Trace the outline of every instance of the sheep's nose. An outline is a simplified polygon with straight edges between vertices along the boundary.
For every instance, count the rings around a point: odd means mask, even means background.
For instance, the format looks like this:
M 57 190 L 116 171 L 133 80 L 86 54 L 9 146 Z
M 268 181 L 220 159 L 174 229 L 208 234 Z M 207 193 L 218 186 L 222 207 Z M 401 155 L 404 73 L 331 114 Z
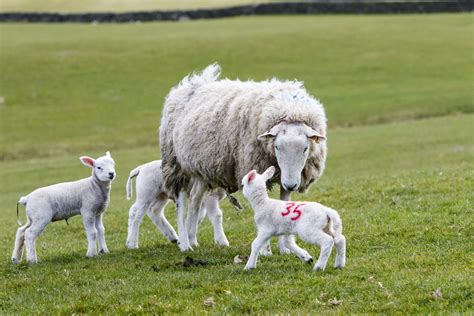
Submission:
M 113 172 L 109 172 L 109 178 L 112 179 L 115 177 L 115 173 Z
M 292 184 L 286 184 L 285 182 L 284 187 L 285 187 L 287 191 L 294 191 L 296 189 L 297 185 L 296 183 Z

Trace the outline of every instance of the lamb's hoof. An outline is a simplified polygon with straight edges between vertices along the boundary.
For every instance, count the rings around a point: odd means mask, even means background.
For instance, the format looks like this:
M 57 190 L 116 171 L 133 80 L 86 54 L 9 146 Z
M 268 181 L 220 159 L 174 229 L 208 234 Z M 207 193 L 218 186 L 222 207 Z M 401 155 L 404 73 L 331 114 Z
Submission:
M 108 249 L 100 249 L 99 252 L 100 254 L 104 254 L 109 253 Z
M 172 243 L 176 243 L 174 244 L 178 243 L 178 240 L 177 239 L 173 239 L 169 241 Z
M 264 248 L 266 249 L 261 249 L 259 252 L 260 255 L 263 256 L 272 256 L 272 252 L 270 248 Z
M 290 249 L 289 249 L 285 247 L 286 248 L 280 248 L 280 254 L 291 254 L 291 253 Z
M 193 248 L 189 245 L 184 245 L 180 243 L 178 243 L 179 247 L 181 252 L 192 251 L 193 251 Z
M 127 242 L 126 245 L 127 248 L 130 249 L 137 249 L 139 248 L 138 243 L 132 242 Z
M 97 253 L 88 253 L 85 255 L 89 258 L 92 258 L 97 256 Z
M 313 259 L 311 256 L 310 258 L 305 261 L 309 264 L 312 264 L 314 260 Z
M 229 243 L 227 239 L 222 239 L 224 240 L 215 240 L 215 242 L 218 246 L 222 246 L 227 247 L 229 246 Z
M 20 263 L 22 261 L 16 258 L 11 258 L 12 263 L 16 265 Z
M 313 270 L 316 272 L 323 271 L 324 271 L 324 268 L 319 266 L 315 266 Z
M 252 270 L 256 268 L 255 266 L 245 266 L 244 270 L 247 271 L 248 271 Z
M 344 267 L 344 265 L 335 265 L 334 268 L 337 269 L 342 270 Z

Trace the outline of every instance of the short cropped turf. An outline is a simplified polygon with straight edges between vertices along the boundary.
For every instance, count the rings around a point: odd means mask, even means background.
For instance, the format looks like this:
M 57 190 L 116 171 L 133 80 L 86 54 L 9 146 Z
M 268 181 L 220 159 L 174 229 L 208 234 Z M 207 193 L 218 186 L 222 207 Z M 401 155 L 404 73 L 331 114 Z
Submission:
M 42 25 L 0 24 L 0 246 L 0 314 L 147 313 L 436 313 L 473 312 L 473 263 L 474 120 L 472 14 L 279 17 L 241 18 L 183 23 L 155 23 L 136 25 Z M 166 241 L 146 217 L 140 229 L 140 250 L 125 249 L 129 202 L 125 198 L 124 185 L 129 171 L 139 164 L 159 158 L 157 134 L 164 96 L 185 74 L 219 60 L 227 77 L 259 80 L 272 77 L 303 80 L 307 89 L 325 105 L 329 122 L 328 138 L 329 154 L 325 174 L 307 193 L 295 195 L 294 199 L 319 201 L 340 211 L 348 246 L 346 269 L 317 273 L 293 256 L 279 254 L 274 243 L 274 256 L 260 258 L 256 271 L 246 272 L 232 260 L 236 255 L 247 256 L 256 233 L 251 210 L 240 193 L 236 195 L 246 208 L 238 214 L 227 201 L 223 200 L 224 228 L 232 246 L 225 248 L 214 246 L 211 225 L 207 220 L 199 229 L 200 246 L 190 253 L 181 254 L 177 246 Z M 39 186 L 86 177 L 89 172 L 77 159 L 81 155 L 101 156 L 108 149 L 116 159 L 118 176 L 113 185 L 112 199 L 104 220 L 110 254 L 91 259 L 85 257 L 87 243 L 80 217 L 50 224 L 37 242 L 39 264 L 13 266 L 10 261 L 16 227 L 16 200 Z M 186 256 L 208 262 L 203 266 L 182 266 Z M 175 227 L 175 207 L 170 204 L 165 213 Z M 298 242 L 316 257 L 320 249 Z

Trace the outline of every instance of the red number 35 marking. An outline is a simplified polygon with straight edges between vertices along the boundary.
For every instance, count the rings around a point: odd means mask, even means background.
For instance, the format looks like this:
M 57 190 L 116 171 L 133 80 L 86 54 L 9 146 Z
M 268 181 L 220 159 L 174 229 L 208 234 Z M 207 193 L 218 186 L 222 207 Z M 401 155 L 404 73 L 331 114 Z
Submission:
M 293 202 L 290 202 L 286 203 L 286 212 L 282 212 L 281 214 L 283 217 L 288 216 L 291 212 L 296 215 L 290 218 L 293 222 L 294 221 L 300 218 L 301 214 L 301 211 L 298 209 L 302 206 L 306 204 L 304 203 L 299 204 L 294 202 Z

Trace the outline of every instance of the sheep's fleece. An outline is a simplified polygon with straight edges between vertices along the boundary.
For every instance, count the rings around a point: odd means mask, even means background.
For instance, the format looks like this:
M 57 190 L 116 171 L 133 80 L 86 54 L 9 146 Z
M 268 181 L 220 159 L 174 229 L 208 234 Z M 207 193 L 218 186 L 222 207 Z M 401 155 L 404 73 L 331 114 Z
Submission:
M 180 190 L 187 187 L 191 178 L 195 177 L 201 180 L 210 188 L 222 187 L 230 193 L 240 190 L 240 181 L 251 169 L 262 170 L 277 164 L 272 141 L 264 142 L 257 140 L 257 136 L 262 134 L 281 122 L 302 122 L 315 130 L 323 136 L 327 136 L 326 116 L 322 105 L 305 90 L 302 81 L 282 81 L 275 79 L 258 82 L 223 79 L 217 80 L 220 74 L 220 66 L 216 63 L 205 68 L 202 73 L 189 75 L 170 91 L 166 99 L 160 130 L 160 140 L 163 163 L 162 167 L 166 189 L 171 196 L 177 196 Z M 326 141 L 311 145 L 309 156 L 303 171 L 299 191 L 303 192 L 323 174 L 327 152 Z M 269 185 L 280 181 L 280 172 L 278 168 Z

